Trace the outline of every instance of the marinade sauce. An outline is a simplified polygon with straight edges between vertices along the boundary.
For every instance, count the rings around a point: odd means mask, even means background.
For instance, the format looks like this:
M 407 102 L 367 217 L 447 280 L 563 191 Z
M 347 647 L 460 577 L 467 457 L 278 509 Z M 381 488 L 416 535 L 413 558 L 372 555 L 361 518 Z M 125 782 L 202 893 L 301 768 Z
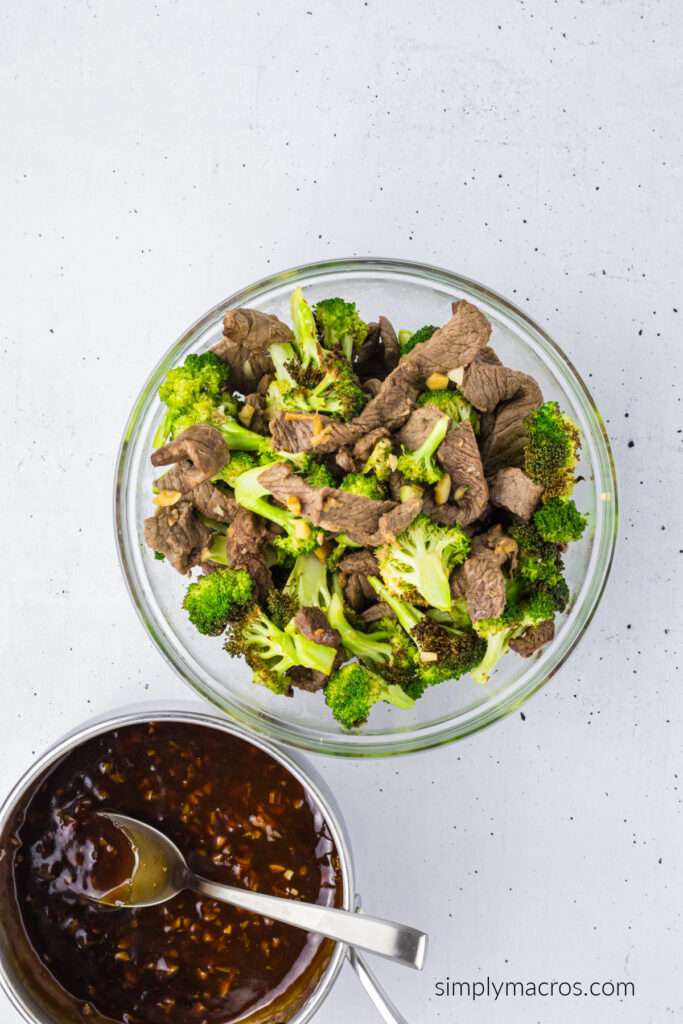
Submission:
M 162 905 L 137 909 L 99 905 L 92 898 L 114 894 L 132 876 L 134 852 L 122 832 L 95 812 L 101 809 L 117 810 L 157 827 L 176 843 L 193 871 L 219 882 L 280 896 L 337 907 L 342 905 L 342 880 L 337 850 L 320 810 L 289 771 L 257 747 L 220 731 L 188 723 L 159 722 L 128 726 L 91 739 L 65 756 L 44 776 L 26 804 L 12 836 L 15 894 L 21 921 L 32 948 L 83 1018 L 101 1017 L 124 1024 L 224 1024 L 234 1021 L 280 1022 L 292 1016 L 315 987 L 332 955 L 334 942 L 187 891 Z

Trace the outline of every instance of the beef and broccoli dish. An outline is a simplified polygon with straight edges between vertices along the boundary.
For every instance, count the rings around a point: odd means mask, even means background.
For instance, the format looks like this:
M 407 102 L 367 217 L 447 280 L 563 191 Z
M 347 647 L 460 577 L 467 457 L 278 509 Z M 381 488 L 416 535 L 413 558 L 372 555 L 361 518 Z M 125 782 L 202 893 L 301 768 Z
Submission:
M 363 323 L 353 302 L 331 297 L 311 307 L 299 287 L 291 297 L 291 328 L 272 314 L 244 308 L 225 312 L 223 337 L 211 351 L 189 355 L 183 365 L 169 371 L 158 394 L 166 410 L 154 440 L 153 467 L 170 467 L 154 482 L 156 512 L 144 522 L 145 543 L 182 574 L 200 573 L 187 587 L 183 605 L 192 625 L 208 637 L 220 637 L 229 656 L 246 658 L 256 683 L 290 698 L 296 689 L 321 691 L 333 717 L 346 729 L 359 728 L 379 700 L 407 710 L 430 686 L 466 675 L 483 684 L 508 650 L 528 658 L 554 638 L 554 616 L 566 609 L 570 596 L 563 574 L 563 552 L 582 535 L 587 521 L 572 499 L 580 442 L 578 429 L 554 401 L 545 402 L 535 379 L 503 365 L 488 343 L 492 326 L 478 308 L 465 300 L 455 302 L 447 324 L 396 332 L 387 318 Z

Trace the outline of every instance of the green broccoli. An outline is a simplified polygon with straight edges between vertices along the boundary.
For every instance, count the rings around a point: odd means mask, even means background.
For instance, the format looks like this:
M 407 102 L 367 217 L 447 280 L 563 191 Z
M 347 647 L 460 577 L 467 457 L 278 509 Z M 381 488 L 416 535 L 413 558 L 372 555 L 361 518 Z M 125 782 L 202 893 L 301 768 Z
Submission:
M 281 410 L 292 412 L 318 412 L 348 420 L 352 419 L 360 413 L 367 401 L 367 396 L 356 383 L 350 365 L 344 360 L 328 355 L 321 364 L 322 373 L 316 383 L 312 381 L 310 387 L 299 386 L 290 388 L 284 381 L 274 381 L 268 386 L 268 407 L 276 411 Z
M 252 600 L 252 583 L 249 574 L 243 570 L 225 568 L 200 577 L 189 585 L 183 603 L 190 620 L 201 634 L 216 636 L 223 632 L 229 619 L 239 615 Z
M 507 529 L 509 534 L 518 544 L 517 564 L 512 582 L 515 586 L 512 594 L 508 593 L 508 599 L 516 597 L 522 589 L 541 584 L 553 587 L 562 579 L 563 565 L 560 553 L 556 545 L 543 539 L 534 523 L 511 524 Z M 517 586 L 518 581 L 522 587 Z
M 324 610 L 330 604 L 331 596 L 328 587 L 327 570 L 324 562 L 314 553 L 298 555 L 290 575 L 285 585 L 285 592 L 290 595 L 297 607 L 317 607 Z
M 336 487 L 336 481 L 327 467 L 323 464 L 311 459 L 311 463 L 306 470 L 300 473 L 303 477 L 311 486 L 318 487 Z
M 331 627 L 338 630 L 341 635 L 343 645 L 350 657 L 354 655 L 374 666 L 379 666 L 389 661 L 391 654 L 391 647 L 386 641 L 386 635 L 384 631 L 362 632 L 351 625 L 345 615 L 344 611 L 341 588 L 335 575 L 332 597 L 326 611 L 326 616 Z
M 220 565 L 227 566 L 228 562 L 226 550 L 226 535 L 224 530 L 219 530 L 213 536 L 211 540 L 211 544 L 208 549 L 208 558 L 203 559 Z
M 412 708 L 415 702 L 397 685 L 386 683 L 383 679 L 363 666 L 355 662 L 344 666 L 331 676 L 324 691 L 325 700 L 335 719 L 346 729 L 354 729 L 366 722 L 373 706 L 381 700 L 405 710 Z
M 543 592 L 537 592 L 522 598 L 517 604 L 507 605 L 502 615 L 497 618 L 478 621 L 475 626 L 476 631 L 487 643 L 486 652 L 481 662 L 471 673 L 475 682 L 485 683 L 499 660 L 507 651 L 510 639 L 520 636 L 528 628 L 548 619 L 554 618 L 556 604 L 551 595 Z
M 294 335 L 294 344 L 299 356 L 301 364 L 305 367 L 312 363 L 319 366 L 321 359 L 320 347 L 317 338 L 315 318 L 308 303 L 305 298 L 301 287 L 297 287 L 292 294 L 290 304 Z
M 384 482 L 388 481 L 396 464 L 392 468 L 391 460 L 396 458 L 393 455 L 393 446 L 390 438 L 382 438 L 375 445 L 363 468 L 363 474 L 373 474 L 379 481 Z
M 443 440 L 449 428 L 450 418 L 446 415 L 438 420 L 421 446 L 415 452 L 407 451 L 403 446 L 403 454 L 399 457 L 397 468 L 404 476 L 413 481 L 431 484 L 436 483 L 443 475 L 443 471 L 435 463 L 433 457 L 437 449 Z
M 318 546 L 317 533 L 312 530 L 309 522 L 304 518 L 296 515 L 289 510 L 274 505 L 269 501 L 270 493 L 258 482 L 258 478 L 264 471 L 262 466 L 258 466 L 240 475 L 235 482 L 235 498 L 238 504 L 278 524 L 285 531 L 284 536 L 275 537 L 272 544 L 295 556 L 313 551 Z
M 231 625 L 225 649 L 233 657 L 243 655 L 254 671 L 254 681 L 266 686 L 277 693 L 286 694 L 290 689 L 285 674 L 292 667 L 301 666 L 320 671 L 327 675 L 331 672 L 336 655 L 335 648 L 320 645 L 308 639 L 294 627 L 280 628 L 257 606 L 253 607 Z
M 470 551 L 470 540 L 459 525 L 448 527 L 437 524 L 425 515 L 419 515 L 396 539 L 395 543 L 386 545 L 376 551 L 382 577 L 388 589 L 398 597 L 419 604 L 447 610 L 451 607 L 451 596 L 449 582 L 450 573 L 455 565 L 465 561 Z
M 470 422 L 475 433 L 479 433 L 480 417 L 478 412 L 464 397 L 458 390 L 426 390 L 418 398 L 418 406 L 433 405 L 449 415 L 454 423 L 463 422 Z
M 256 464 L 252 456 L 245 451 L 236 450 L 231 456 L 230 462 L 220 470 L 218 474 L 212 478 L 213 482 L 221 481 L 233 487 L 236 480 L 242 473 L 254 468 Z
M 229 416 L 224 416 L 213 423 L 221 433 L 228 447 L 231 451 L 253 451 L 260 456 L 273 452 L 271 439 L 248 429 L 237 420 Z
M 220 414 L 220 407 L 234 414 L 237 410 L 237 405 L 233 397 L 226 391 L 230 368 L 212 352 L 206 352 L 199 355 L 191 354 L 186 357 L 184 364 L 169 371 L 159 390 L 159 398 L 168 408 L 152 443 L 155 448 L 161 447 L 169 437 L 173 438 L 193 424 L 200 422 L 213 422 L 214 415 Z
M 360 348 L 367 334 L 367 325 L 360 319 L 354 302 L 347 302 L 339 298 L 330 298 L 319 302 L 314 307 L 313 313 L 317 327 L 322 336 L 324 347 L 329 350 L 341 350 L 346 360 L 351 362 L 354 351 Z
M 275 368 L 277 380 L 291 386 L 296 386 L 296 381 L 291 371 L 298 365 L 298 358 L 292 344 L 286 343 L 275 343 L 270 346 L 269 351 Z
M 581 514 L 573 500 L 553 497 L 535 513 L 534 521 L 540 535 L 544 540 L 560 544 L 569 543 L 580 539 L 586 527 L 587 517 Z
M 357 473 L 349 473 L 344 477 L 339 485 L 339 488 L 353 494 L 361 495 L 376 500 L 385 500 L 387 496 L 386 488 L 376 477 Z
M 438 328 L 432 325 L 424 326 L 414 333 L 404 330 L 399 331 L 398 338 L 402 354 L 404 355 L 411 351 L 420 343 L 429 339 L 435 332 Z
M 547 402 L 525 419 L 524 423 L 529 439 L 524 454 L 524 472 L 535 482 L 545 488 L 542 499 L 545 503 L 555 497 L 569 498 L 575 482 L 575 474 L 581 442 L 577 427 L 570 418 L 561 411 L 557 402 Z

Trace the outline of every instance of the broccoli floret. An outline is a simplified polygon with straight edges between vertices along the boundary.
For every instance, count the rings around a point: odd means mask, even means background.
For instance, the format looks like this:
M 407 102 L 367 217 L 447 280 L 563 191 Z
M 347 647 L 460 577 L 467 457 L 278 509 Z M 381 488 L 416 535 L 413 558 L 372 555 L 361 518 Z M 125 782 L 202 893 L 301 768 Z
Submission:
M 519 549 L 515 574 L 513 581 L 524 581 L 525 587 L 542 584 L 553 587 L 562 579 L 563 565 L 560 553 L 556 545 L 543 539 L 534 523 L 509 525 L 508 530 L 511 537 L 517 542 Z M 514 593 L 508 595 L 508 599 L 516 597 Z
M 317 338 L 316 325 L 312 310 L 305 298 L 301 287 L 297 287 L 292 294 L 290 304 L 294 336 L 294 343 L 302 365 L 305 367 L 311 364 L 319 365 L 321 361 L 321 353 Z
M 275 368 L 277 380 L 291 386 L 295 386 L 297 383 L 291 371 L 298 365 L 298 357 L 292 345 L 288 343 L 275 343 L 268 348 Z
M 435 463 L 433 457 L 437 449 L 443 440 L 449 428 L 450 420 L 448 415 L 439 419 L 422 445 L 414 453 L 403 448 L 403 454 L 399 457 L 397 468 L 404 476 L 413 481 L 431 484 L 436 483 L 443 475 L 443 471 Z
M 345 616 L 341 591 L 337 578 L 335 576 L 334 589 L 331 600 L 326 610 L 326 616 L 331 627 L 338 630 L 341 635 L 343 645 L 350 657 L 354 655 L 374 666 L 380 666 L 391 659 L 391 647 L 386 641 L 386 635 L 384 631 L 362 632 L 351 625 Z
M 394 542 L 376 550 L 382 577 L 389 590 L 397 596 L 411 602 L 446 610 L 451 606 L 449 579 L 450 572 L 455 565 L 465 561 L 470 549 L 470 540 L 459 525 L 448 527 L 437 524 L 424 515 L 419 515 Z
M 341 350 L 347 361 L 351 362 L 354 351 L 360 348 L 367 334 L 367 325 L 360 319 L 354 302 L 347 302 L 339 298 L 329 298 L 316 304 L 313 311 L 316 324 L 322 336 L 324 348 L 331 350 Z
M 232 657 L 243 655 L 254 671 L 254 680 L 279 693 L 287 693 L 290 687 L 284 673 L 294 666 L 305 666 L 329 675 L 336 656 L 336 649 L 311 642 L 290 623 L 286 629 L 279 628 L 258 606 L 254 606 L 231 626 L 225 649 Z
M 352 663 L 344 666 L 332 675 L 324 691 L 326 702 L 336 720 L 346 729 L 356 728 L 366 722 L 373 705 L 380 701 L 385 701 L 405 710 L 412 708 L 415 702 L 397 685 L 386 683 L 383 679 L 358 663 Z
M 426 390 L 418 398 L 418 406 L 433 405 L 449 415 L 454 422 L 470 422 L 475 433 L 478 433 L 480 424 L 480 416 L 477 410 L 464 397 L 458 390 Z
M 239 615 L 252 600 L 252 581 L 247 571 L 225 568 L 203 576 L 189 585 L 183 603 L 190 620 L 201 634 L 216 636 L 223 632 L 229 619 Z
M 157 560 L 161 561 L 165 561 L 165 556 L 162 552 L 154 551 L 154 558 Z
M 235 451 L 231 456 L 230 462 L 225 466 L 221 470 L 216 476 L 211 479 L 215 482 L 221 481 L 233 487 L 236 480 L 242 473 L 254 468 L 255 464 L 254 458 L 245 451 Z
M 429 339 L 438 328 L 432 325 L 426 325 L 414 333 L 404 330 L 399 331 L 398 338 L 402 354 L 406 354 L 412 350 L 418 344 Z
M 296 560 L 294 566 L 285 586 L 285 591 L 293 600 L 297 607 L 316 607 L 324 609 L 330 604 L 331 596 L 328 588 L 327 571 L 324 562 L 314 553 L 299 556 Z
M 524 471 L 535 482 L 545 488 L 542 499 L 545 503 L 554 497 L 569 497 L 573 489 L 580 445 L 580 437 L 577 427 L 570 418 L 561 411 L 557 402 L 547 402 L 528 416 L 524 422 L 529 439 L 525 450 Z
M 349 473 L 344 477 L 339 485 L 339 488 L 353 494 L 361 495 L 376 500 L 386 500 L 387 494 L 385 487 L 375 476 L 356 473 Z
M 219 429 L 228 447 L 231 451 L 252 451 L 260 455 L 267 455 L 273 451 L 271 440 L 245 427 L 234 418 L 228 416 L 213 424 Z
M 381 671 L 401 684 L 416 700 L 426 687 L 450 679 L 455 679 L 472 670 L 484 656 L 485 642 L 471 629 L 461 629 L 451 624 L 437 622 L 417 608 L 391 594 L 377 577 L 368 577 L 381 600 L 389 604 L 396 615 L 400 625 L 410 637 L 418 654 L 413 666 L 403 651 L 399 665 L 400 671 L 397 677 L 392 677 L 392 666 Z M 390 636 L 392 646 L 396 646 L 396 636 Z
M 288 625 L 296 613 L 298 607 L 290 595 L 285 591 L 273 587 L 269 591 L 266 597 L 266 609 L 269 616 L 278 628 L 285 629 Z
M 344 360 L 328 355 L 321 365 L 323 373 L 318 380 L 309 387 L 300 386 L 290 387 L 283 381 L 273 381 L 268 388 L 268 406 L 276 411 L 280 409 L 291 412 L 318 412 L 348 420 L 352 419 L 360 413 L 367 401 L 367 396 L 356 383 L 350 365 Z
M 235 498 L 238 504 L 278 524 L 285 532 L 284 536 L 276 536 L 273 541 L 273 545 L 295 556 L 313 551 L 318 546 L 317 535 L 311 528 L 310 523 L 304 518 L 296 515 L 290 511 L 271 504 L 269 492 L 258 482 L 258 478 L 263 471 L 263 466 L 258 466 L 253 469 L 240 475 L 235 482 Z
M 539 533 L 544 540 L 560 544 L 569 543 L 580 539 L 584 531 L 587 521 L 587 517 L 581 514 L 573 500 L 553 497 L 535 513 L 534 521 Z
M 231 396 L 225 393 L 229 375 L 229 367 L 212 352 L 206 352 L 199 355 L 191 354 L 187 356 L 183 365 L 170 370 L 159 390 L 159 399 L 168 407 L 164 419 L 154 439 L 154 448 L 162 446 L 169 436 L 173 438 L 193 423 L 202 422 L 211 422 L 214 411 L 227 403 L 229 410 L 236 412 L 236 404 Z
M 507 605 L 501 617 L 478 621 L 475 627 L 477 634 L 487 641 L 486 652 L 481 662 L 471 673 L 475 682 L 485 683 L 499 660 L 507 651 L 510 639 L 520 636 L 527 628 L 554 617 L 556 605 L 551 595 L 543 592 L 537 592 L 526 598 L 522 598 L 518 604 Z
M 373 474 L 379 481 L 384 482 L 388 481 L 393 471 L 389 460 L 393 455 L 393 447 L 390 438 L 382 438 L 375 445 L 363 468 L 363 474 Z

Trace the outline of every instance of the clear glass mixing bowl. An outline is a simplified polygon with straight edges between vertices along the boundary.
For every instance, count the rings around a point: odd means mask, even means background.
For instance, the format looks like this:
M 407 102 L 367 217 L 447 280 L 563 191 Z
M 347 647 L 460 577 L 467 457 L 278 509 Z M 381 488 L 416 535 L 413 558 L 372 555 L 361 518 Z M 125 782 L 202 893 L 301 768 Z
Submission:
M 613 459 L 603 422 L 588 389 L 564 353 L 527 315 L 484 286 L 435 267 L 381 259 L 361 259 L 312 264 L 277 274 L 231 295 L 200 318 L 168 350 L 148 378 L 130 416 L 119 453 L 115 497 L 115 516 L 121 564 L 134 605 L 152 638 L 168 662 L 193 689 L 257 733 L 314 752 L 354 757 L 399 754 L 428 749 L 469 735 L 510 713 L 548 681 L 565 661 L 589 625 L 605 586 L 614 554 L 617 529 L 617 493 Z M 162 411 L 156 392 L 167 371 L 193 352 L 205 351 L 221 337 L 223 312 L 229 307 L 248 306 L 288 318 L 290 293 L 300 284 L 311 303 L 336 294 L 355 301 L 363 318 L 369 321 L 384 313 L 397 328 L 416 329 L 424 323 L 443 323 L 449 318 L 451 301 L 465 296 L 484 312 L 493 326 L 491 343 L 505 364 L 536 377 L 546 400 L 557 400 L 583 431 L 583 447 L 575 496 L 580 509 L 589 514 L 589 526 L 581 542 L 572 545 L 566 557 L 567 580 L 573 597 L 569 611 L 557 620 L 555 640 L 529 661 L 512 654 L 504 657 L 487 684 L 481 687 L 468 677 L 430 688 L 411 711 L 400 711 L 382 703 L 374 708 L 368 723 L 359 732 L 347 733 L 333 720 L 321 695 L 296 691 L 294 699 L 284 699 L 252 683 L 249 666 L 224 654 L 221 639 L 200 636 L 189 623 L 181 604 L 187 580 L 156 558 L 143 542 L 143 519 L 152 514 L 152 481 L 156 475 L 149 458 Z

